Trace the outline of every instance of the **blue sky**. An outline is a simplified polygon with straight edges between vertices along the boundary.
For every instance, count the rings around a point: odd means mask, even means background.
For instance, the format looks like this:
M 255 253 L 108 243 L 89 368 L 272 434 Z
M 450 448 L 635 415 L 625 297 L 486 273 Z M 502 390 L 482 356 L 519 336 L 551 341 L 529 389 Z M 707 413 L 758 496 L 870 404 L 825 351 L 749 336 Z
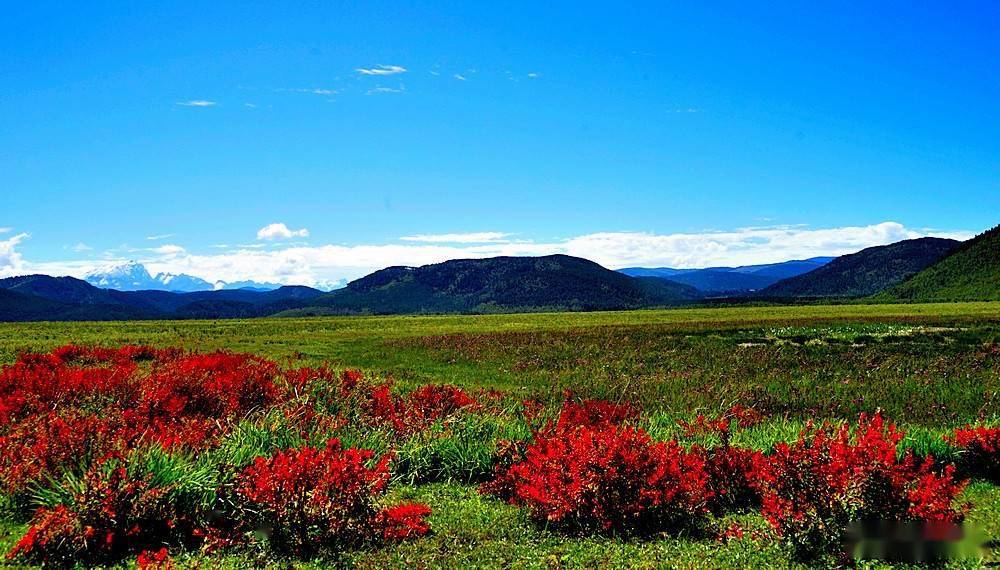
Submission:
M 927 233 L 966 237 L 1000 222 L 1000 4 L 983 2 L 862 5 L 803 3 L 566 4 L 542 3 L 133 3 L 126 9 L 40 1 L 6 5 L 0 27 L 0 229 L 0 275 L 38 271 L 80 275 L 101 264 L 135 258 L 160 269 L 225 279 L 252 278 L 311 283 L 349 278 L 389 263 L 417 264 L 457 256 L 566 252 L 590 257 L 610 266 L 645 265 L 705 266 L 837 253 Z

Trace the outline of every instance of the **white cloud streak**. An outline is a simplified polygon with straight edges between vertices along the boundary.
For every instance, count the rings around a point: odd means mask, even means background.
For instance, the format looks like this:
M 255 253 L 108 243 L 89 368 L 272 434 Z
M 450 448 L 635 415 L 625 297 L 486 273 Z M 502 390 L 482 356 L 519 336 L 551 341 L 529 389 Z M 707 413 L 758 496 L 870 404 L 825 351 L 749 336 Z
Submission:
M 405 91 L 405 87 L 401 86 L 399 88 L 381 87 L 376 87 L 371 89 L 366 92 L 367 95 L 382 93 L 401 93 Z
M 277 240 L 290 239 L 296 237 L 308 237 L 309 233 L 307 229 L 303 228 L 298 230 L 291 230 L 283 223 L 272 223 L 258 230 L 257 235 L 257 240 Z
M 204 100 L 189 100 L 189 101 L 176 102 L 177 105 L 187 107 L 198 107 L 203 108 L 208 107 L 212 107 L 217 105 L 216 101 Z
M 373 68 L 357 68 L 355 71 L 360 74 L 364 75 L 379 76 L 384 76 L 404 73 L 408 70 L 402 66 L 394 65 L 382 65 L 380 64 Z
M 465 244 L 498 242 L 503 240 L 512 234 L 501 232 L 475 232 L 471 233 L 428 234 L 423 234 L 399 237 L 401 241 L 431 243 L 458 243 Z
M 295 93 L 300 93 L 320 95 L 324 95 L 326 96 L 339 94 L 339 90 L 323 88 L 286 88 L 277 90 L 279 91 Z
M 974 232 L 911 229 L 893 221 L 874 225 L 819 229 L 797 226 L 791 227 L 749 228 L 715 232 L 660 234 L 648 232 L 602 232 L 546 242 L 507 241 L 508 233 L 490 232 L 406 236 L 402 244 L 293 246 L 278 248 L 257 248 L 242 246 L 226 251 L 202 255 L 188 252 L 179 246 L 148 253 L 142 261 L 152 272 L 185 273 L 209 280 L 235 281 L 249 279 L 287 284 L 313 285 L 360 277 L 375 270 L 392 265 L 421 265 L 459 258 L 479 258 L 503 255 L 532 256 L 560 253 L 587 258 L 613 269 L 634 266 L 659 267 L 703 267 L 768 263 L 819 256 L 836 256 L 854 252 L 867 247 L 927 236 L 969 239 Z M 108 261 L 29 263 L 21 259 L 13 248 L 28 234 L 21 234 L 0 244 L 0 272 L 14 273 L 18 271 L 79 276 Z M 279 226 L 267 232 L 283 236 L 294 233 L 283 224 L 272 224 L 261 230 Z

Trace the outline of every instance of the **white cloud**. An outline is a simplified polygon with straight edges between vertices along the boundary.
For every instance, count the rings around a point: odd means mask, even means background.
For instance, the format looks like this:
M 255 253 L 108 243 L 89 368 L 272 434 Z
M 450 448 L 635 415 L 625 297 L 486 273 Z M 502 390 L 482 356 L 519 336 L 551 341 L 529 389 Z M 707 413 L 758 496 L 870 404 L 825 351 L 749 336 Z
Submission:
M 612 268 L 635 266 L 703 267 L 768 263 L 819 256 L 839 256 L 866 248 L 929 235 L 965 240 L 973 236 L 972 232 L 940 232 L 908 229 L 896 222 L 884 222 L 876 225 L 822 229 L 810 229 L 803 227 L 744 228 L 726 232 L 710 232 L 691 234 L 657 234 L 638 232 L 616 232 L 591 234 L 567 240 L 564 245 L 566 253 L 586 257 Z
M 163 234 L 146 236 L 146 240 L 152 241 L 156 241 L 169 238 L 174 237 L 175 234 L 169 233 L 171 234 Z
M 4 240 L 0 240 L 0 277 L 5 277 L 24 273 L 24 263 L 22 257 L 15 249 L 18 244 L 23 240 L 31 236 L 27 233 L 21 233 Z
M 457 73 L 452 76 L 457 80 L 463 81 L 467 81 L 467 78 L 460 74 Z
M 488 243 L 501 241 L 512 234 L 501 232 L 473 232 L 471 233 L 429 234 L 423 234 L 399 237 L 403 241 L 431 243 L 462 243 L 466 244 L 477 243 Z
M 71 250 L 75 252 L 83 252 L 90 251 L 94 248 L 82 242 L 78 242 L 78 243 L 70 247 Z
M 339 93 L 338 90 L 323 88 L 287 88 L 285 89 L 279 89 L 278 91 L 290 92 L 295 93 L 301 93 L 321 95 L 334 95 Z
M 506 234 L 495 232 L 406 236 L 405 243 L 380 245 L 357 245 L 287 246 L 272 248 L 251 247 L 265 244 L 236 245 L 232 250 L 201 255 L 188 252 L 179 246 L 145 253 L 138 258 L 151 272 L 184 273 L 210 280 L 234 281 L 248 279 L 261 281 L 311 285 L 356 278 L 390 265 L 421 265 L 459 258 L 479 258 L 503 255 L 532 256 L 560 253 L 587 258 L 613 269 L 631 266 L 662 267 L 702 267 L 767 263 L 826 255 L 833 256 L 856 252 L 867 247 L 927 236 L 969 239 L 974 232 L 912 229 L 895 222 L 884 222 L 875 225 L 817 229 L 800 226 L 766 227 L 692 233 L 659 234 L 648 232 L 604 232 L 545 242 L 505 241 Z M 28 234 L 21 234 L 0 243 L 0 273 L 34 272 L 80 276 L 99 265 L 117 259 L 34 263 L 21 260 L 12 248 Z M 260 231 L 286 239 L 295 236 L 284 224 L 271 224 Z
M 406 72 L 408 70 L 402 66 L 394 65 L 382 65 L 380 64 L 373 68 L 357 68 L 356 72 L 363 75 L 368 75 L 381 76 L 392 75 Z
M 398 88 L 382 87 L 376 87 L 371 89 L 367 91 L 367 94 L 388 93 L 401 93 L 405 91 L 405 89 L 402 85 Z
M 270 240 L 289 239 L 295 237 L 308 237 L 309 233 L 307 229 L 303 228 L 298 230 L 291 230 L 283 223 L 272 223 L 258 230 L 257 235 L 257 240 Z
M 532 72 L 528 73 L 527 72 L 527 77 L 530 78 L 538 78 L 542 75 L 540 73 Z
M 0 234 L 9 233 L 13 231 L 13 228 L 9 227 L 0 227 Z
M 217 105 L 217 103 L 213 101 L 205 100 L 191 100 L 187 101 L 177 102 L 177 105 L 181 106 L 190 107 L 212 107 Z
M 153 253 L 165 256 L 177 256 L 185 254 L 186 252 L 185 248 L 174 244 L 164 244 L 164 245 L 148 249 Z

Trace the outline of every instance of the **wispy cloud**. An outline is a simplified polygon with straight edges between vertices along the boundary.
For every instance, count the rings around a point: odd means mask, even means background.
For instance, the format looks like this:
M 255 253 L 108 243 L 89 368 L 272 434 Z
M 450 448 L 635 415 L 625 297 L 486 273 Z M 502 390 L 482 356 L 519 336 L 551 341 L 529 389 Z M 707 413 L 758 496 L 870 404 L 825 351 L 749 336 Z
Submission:
M 405 87 L 401 85 L 399 88 L 383 87 L 382 86 L 373 88 L 368 90 L 367 93 L 369 95 L 373 94 L 386 93 L 401 93 L 405 92 Z
M 326 96 L 338 94 L 339 90 L 324 88 L 284 88 L 277 90 L 283 92 L 300 93 L 320 95 L 324 95 Z
M 398 238 L 403 241 L 430 243 L 461 243 L 465 244 L 498 242 L 504 240 L 512 234 L 501 232 L 473 232 L 469 233 L 427 234 L 405 236 Z
M 75 252 L 81 253 L 83 252 L 90 251 L 94 248 L 82 242 L 78 242 L 78 243 L 70 247 L 69 249 Z
M 13 231 L 13 228 L 9 227 L 0 227 L 0 234 L 9 233 Z
M 403 73 L 407 71 L 407 69 L 398 65 L 382 65 L 380 64 L 373 68 L 357 68 L 356 72 L 363 75 L 383 76 Z
M 258 230 L 257 235 L 257 240 L 275 240 L 290 239 L 294 237 L 308 237 L 309 233 L 307 229 L 303 228 L 298 230 L 291 230 L 283 223 L 272 223 Z
M 175 103 L 180 106 L 189 107 L 212 107 L 217 105 L 216 101 L 204 100 L 190 100 L 186 101 L 183 101 Z
M 541 74 L 536 72 L 530 72 L 525 75 L 529 78 L 533 78 L 532 79 L 541 77 Z
M 460 74 L 457 73 L 453 75 L 454 79 L 461 81 L 467 81 L 467 78 L 464 76 Z
M 145 239 L 151 241 L 156 241 L 166 239 L 173 237 L 176 234 L 170 233 L 168 234 L 163 234 L 146 236 Z

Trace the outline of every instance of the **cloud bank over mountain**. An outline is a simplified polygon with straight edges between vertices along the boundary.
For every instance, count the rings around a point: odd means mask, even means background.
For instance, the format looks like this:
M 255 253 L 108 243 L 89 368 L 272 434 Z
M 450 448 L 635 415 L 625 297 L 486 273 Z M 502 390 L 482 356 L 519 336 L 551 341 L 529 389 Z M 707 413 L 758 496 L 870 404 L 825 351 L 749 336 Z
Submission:
M 821 256 L 837 256 L 902 240 L 930 236 L 966 240 L 975 234 L 970 231 L 941 231 L 907 227 L 897 222 L 888 221 L 872 225 L 814 229 L 806 226 L 749 227 L 731 230 L 665 234 L 626 231 L 594 233 L 556 240 L 533 241 L 514 234 L 496 231 L 408 236 L 401 237 L 396 243 L 347 245 L 333 244 L 314 245 L 300 242 L 270 242 L 266 248 L 256 244 L 223 247 L 219 252 L 201 252 L 175 245 L 131 251 L 127 257 L 107 251 L 102 258 L 35 262 L 24 258 L 16 249 L 29 236 L 25 232 L 0 242 L 0 276 L 31 273 L 82 277 L 101 266 L 134 258 L 154 273 L 191 275 L 211 282 L 251 280 L 264 282 L 329 287 L 388 266 L 401 265 L 417 266 L 460 258 L 562 254 L 586 258 L 612 269 L 627 267 L 687 267 L 692 268 L 770 263 Z

